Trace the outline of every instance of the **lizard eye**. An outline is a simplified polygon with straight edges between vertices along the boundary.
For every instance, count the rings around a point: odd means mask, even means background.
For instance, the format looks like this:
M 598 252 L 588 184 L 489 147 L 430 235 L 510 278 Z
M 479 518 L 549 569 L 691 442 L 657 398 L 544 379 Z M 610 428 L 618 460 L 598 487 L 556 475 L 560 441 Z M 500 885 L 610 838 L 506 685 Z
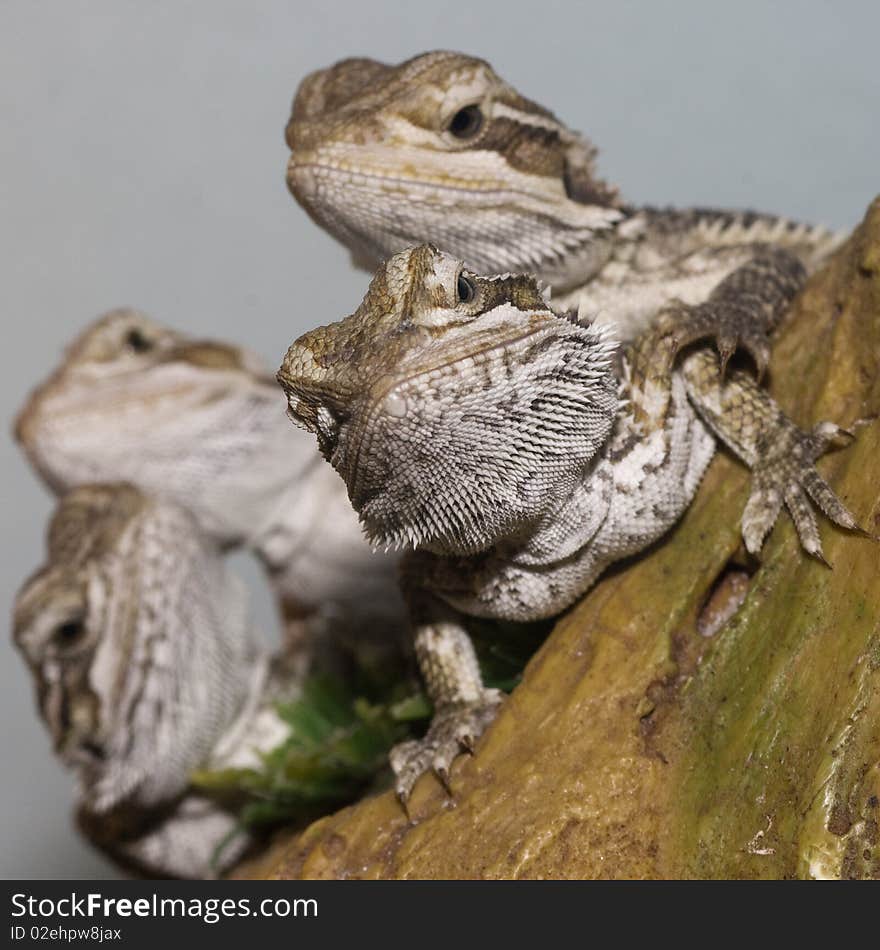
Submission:
M 462 304 L 467 304 L 473 302 L 476 296 L 476 287 L 474 281 L 460 273 L 457 280 L 457 292 L 458 302 Z
M 79 618 L 73 618 L 57 626 L 52 634 L 52 640 L 54 645 L 63 650 L 71 648 L 77 645 L 84 637 L 86 629 L 83 619 Z
M 457 138 L 464 140 L 470 139 L 477 135 L 483 126 L 483 114 L 479 105 L 472 104 L 461 109 L 454 114 L 448 124 L 448 131 Z
M 147 338 L 141 330 L 134 328 L 128 332 L 125 338 L 126 346 L 135 353 L 143 353 L 152 349 L 153 345 L 152 341 Z

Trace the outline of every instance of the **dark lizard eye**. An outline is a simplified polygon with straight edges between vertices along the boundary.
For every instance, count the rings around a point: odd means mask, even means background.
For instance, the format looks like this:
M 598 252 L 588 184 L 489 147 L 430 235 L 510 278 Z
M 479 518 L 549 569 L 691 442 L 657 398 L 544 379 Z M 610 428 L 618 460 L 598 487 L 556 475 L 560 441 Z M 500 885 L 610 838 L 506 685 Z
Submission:
M 448 131 L 455 137 L 463 140 L 472 138 L 479 133 L 483 124 L 483 114 L 481 108 L 477 105 L 469 105 L 456 112 L 451 119 L 448 125 Z
M 62 649 L 66 649 L 75 646 L 84 636 L 86 629 L 83 619 L 71 619 L 61 624 L 53 631 L 52 638 L 54 645 Z
M 459 303 L 467 304 L 473 302 L 476 296 L 476 287 L 473 281 L 460 273 L 457 280 L 457 294 Z
M 125 340 L 126 344 L 130 349 L 136 353 L 141 353 L 149 351 L 153 347 L 153 343 L 145 336 L 141 330 L 134 328 L 127 333 Z

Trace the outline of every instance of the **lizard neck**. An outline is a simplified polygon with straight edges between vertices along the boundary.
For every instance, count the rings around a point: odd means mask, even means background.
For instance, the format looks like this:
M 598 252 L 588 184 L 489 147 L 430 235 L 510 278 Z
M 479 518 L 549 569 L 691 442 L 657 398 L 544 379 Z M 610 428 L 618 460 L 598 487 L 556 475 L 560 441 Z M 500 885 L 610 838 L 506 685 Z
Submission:
M 845 232 L 832 232 L 824 227 L 800 223 L 777 215 L 747 211 L 705 208 L 661 208 L 626 205 L 621 208 L 624 217 L 606 233 L 605 254 L 597 256 L 599 267 L 592 267 L 573 258 L 569 265 L 571 281 L 559 283 L 559 290 L 566 294 L 575 294 L 586 287 L 601 273 L 604 280 L 630 279 L 654 271 L 665 271 L 669 280 L 676 276 L 674 263 L 697 254 L 723 254 L 733 248 L 765 243 L 771 243 L 796 253 L 810 270 L 818 267 L 846 237 Z M 549 280 L 549 272 L 537 274 L 544 280 Z M 691 259 L 691 269 L 697 266 Z
M 613 486 L 611 465 L 604 451 L 589 467 L 582 479 L 575 483 L 569 493 L 559 501 L 529 533 L 527 541 L 508 556 L 509 560 L 522 565 L 550 565 L 567 559 L 586 546 L 600 529 L 610 508 Z

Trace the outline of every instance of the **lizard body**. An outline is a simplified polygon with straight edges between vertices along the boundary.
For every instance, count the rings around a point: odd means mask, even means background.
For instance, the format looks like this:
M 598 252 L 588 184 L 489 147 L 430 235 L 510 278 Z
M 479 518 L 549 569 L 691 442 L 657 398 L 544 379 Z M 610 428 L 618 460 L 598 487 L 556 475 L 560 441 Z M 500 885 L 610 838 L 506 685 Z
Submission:
M 47 561 L 21 588 L 14 607 L 14 638 L 33 675 L 39 707 L 59 757 L 78 776 L 80 824 L 90 839 L 114 858 L 152 874 L 192 877 L 212 876 L 240 856 L 249 843 L 246 834 L 233 839 L 214 864 L 214 852 L 237 828 L 236 816 L 189 788 L 189 774 L 197 767 L 256 767 L 260 750 L 267 751 L 286 733 L 273 704 L 296 688 L 281 665 L 274 666 L 250 624 L 245 587 L 223 564 L 222 552 L 187 511 L 171 503 L 149 498 L 129 484 L 81 485 L 63 496 L 49 525 Z
M 607 326 L 587 325 L 551 309 L 534 278 L 523 276 L 480 277 L 459 261 L 427 244 L 394 255 L 378 270 L 359 309 L 345 320 L 307 333 L 290 346 L 278 375 L 294 422 L 316 433 L 322 453 L 345 479 L 352 503 L 374 543 L 407 548 L 402 580 L 415 634 L 416 654 L 436 711 L 426 738 L 398 746 L 391 755 L 403 801 L 419 775 L 431 768 L 445 780 L 452 760 L 462 748 L 469 749 L 498 707 L 500 694 L 483 686 L 462 614 L 524 621 L 555 615 L 580 597 L 610 563 L 644 549 L 672 526 L 691 501 L 719 437 L 757 470 L 743 523 L 747 546 L 756 551 L 786 502 L 807 552 L 822 555 L 810 498 L 835 522 L 852 529 L 857 524 L 812 465 L 841 430 L 827 422 L 805 434 L 788 422 L 748 372 L 734 367 L 722 375 L 715 355 L 704 346 L 679 354 L 677 310 L 661 312 L 654 328 L 616 354 Z M 760 260 L 722 280 L 709 299 L 717 307 L 737 298 L 757 279 L 765 289 L 763 323 L 771 326 L 790 300 L 798 280 L 762 282 L 767 261 Z
M 210 537 L 223 546 L 245 544 L 257 552 L 278 595 L 290 645 L 303 669 L 330 632 L 338 636 L 375 627 L 401 629 L 404 611 L 396 586 L 396 560 L 373 552 L 365 542 L 341 480 L 324 465 L 310 438 L 288 425 L 276 386 L 258 358 L 241 348 L 215 341 L 195 340 L 156 323 L 137 311 L 121 310 L 107 314 L 83 332 L 69 348 L 60 366 L 33 392 L 18 418 L 15 432 L 29 460 L 51 488 L 59 494 L 86 483 L 123 480 L 190 510 Z

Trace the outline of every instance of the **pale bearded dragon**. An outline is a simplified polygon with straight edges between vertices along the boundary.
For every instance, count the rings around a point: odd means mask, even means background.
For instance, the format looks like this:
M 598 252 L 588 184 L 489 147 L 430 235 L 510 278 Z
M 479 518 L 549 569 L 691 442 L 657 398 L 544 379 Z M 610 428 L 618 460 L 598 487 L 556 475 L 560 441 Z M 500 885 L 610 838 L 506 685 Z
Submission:
M 294 422 L 315 433 L 322 453 L 342 476 L 368 535 L 376 545 L 407 548 L 402 581 L 414 628 L 416 652 L 435 712 L 426 738 L 397 746 L 391 754 L 399 797 L 405 802 L 417 777 L 430 768 L 447 783 L 451 762 L 462 749 L 469 750 L 496 712 L 501 694 L 484 686 L 462 615 L 525 621 L 556 615 L 580 597 L 610 563 L 645 549 L 672 526 L 690 502 L 715 449 L 717 435 L 755 471 L 745 518 L 746 542 L 756 550 L 786 501 L 807 551 L 820 555 L 819 534 L 809 498 L 839 525 L 854 529 L 857 523 L 815 469 L 813 462 L 841 432 L 834 423 L 820 423 L 808 434 L 791 424 L 747 371 L 732 367 L 722 379 L 715 354 L 705 347 L 677 355 L 677 308 L 661 313 L 654 328 L 618 355 L 609 329 L 551 311 L 534 277 L 480 277 L 455 258 L 424 245 L 399 253 L 379 268 L 359 309 L 344 321 L 309 332 L 291 345 L 278 375 Z M 712 306 L 736 306 L 741 297 L 760 305 L 758 325 L 767 329 L 778 319 L 798 287 L 800 271 L 775 270 L 769 253 L 724 278 L 708 299 Z
M 309 437 L 291 427 L 284 416 L 284 400 L 260 360 L 246 349 L 217 341 L 192 339 L 132 310 L 116 310 L 95 321 L 70 345 L 60 366 L 32 393 L 16 422 L 16 435 L 30 462 L 51 488 L 59 493 L 87 483 L 126 480 L 148 493 L 187 508 L 210 537 L 223 546 L 247 545 L 258 554 L 278 595 L 286 628 L 289 653 L 303 671 L 338 639 L 366 636 L 373 628 L 388 633 L 405 630 L 404 608 L 396 585 L 396 559 L 374 553 L 365 542 L 341 480 L 324 464 Z
M 117 860 L 149 874 L 199 878 L 213 876 L 240 856 L 250 840 L 238 830 L 237 816 L 190 787 L 190 773 L 197 768 L 259 768 L 260 754 L 274 747 L 288 732 L 274 705 L 296 688 L 289 670 L 271 659 L 249 620 L 245 587 L 224 565 L 221 551 L 187 511 L 172 503 L 149 498 L 129 484 L 85 485 L 63 496 L 51 521 L 46 564 L 23 585 L 14 604 L 14 638 L 34 676 L 39 708 L 60 757 L 76 774 L 79 786 L 79 824 L 88 837 Z

